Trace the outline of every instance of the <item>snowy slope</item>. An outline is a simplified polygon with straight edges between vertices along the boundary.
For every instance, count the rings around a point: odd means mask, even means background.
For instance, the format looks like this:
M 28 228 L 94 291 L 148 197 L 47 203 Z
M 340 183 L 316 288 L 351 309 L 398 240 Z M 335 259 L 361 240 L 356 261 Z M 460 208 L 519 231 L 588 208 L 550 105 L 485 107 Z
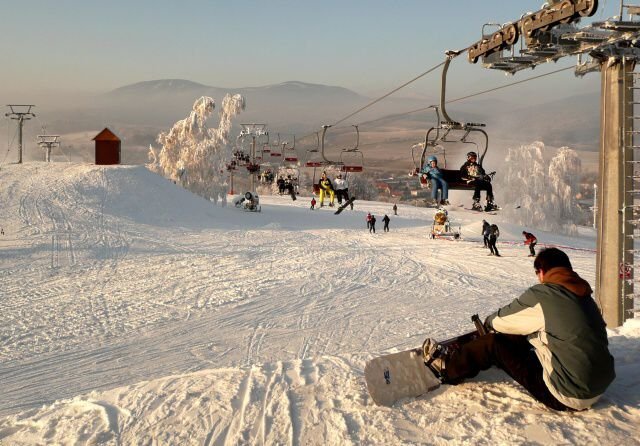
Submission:
M 30 163 L 3 166 L 0 175 L 0 333 L 0 444 L 513 444 L 637 444 L 640 421 L 640 387 L 636 376 L 640 360 L 640 324 L 635 319 L 609 334 L 619 378 L 591 412 L 557 415 L 536 402 L 500 371 L 493 370 L 459 387 L 444 386 L 430 395 L 389 408 L 375 406 L 367 394 L 362 375 L 365 361 L 374 355 L 418 346 L 426 336 L 442 338 L 471 329 L 470 314 L 484 315 L 515 297 L 535 281 L 532 263 L 520 241 L 522 228 L 488 215 L 501 227 L 501 258 L 489 257 L 479 243 L 482 215 L 453 208 L 449 214 L 462 228 L 464 241 L 428 240 L 425 232 L 434 210 L 402 206 L 394 217 L 389 204 L 357 201 L 355 209 L 335 217 L 329 208 L 310 212 L 305 196 L 293 203 L 288 197 L 261 197 L 263 212 L 256 214 L 213 205 L 141 167 Z M 581 238 L 562 237 L 533 230 L 543 243 L 565 246 L 577 271 L 593 284 L 595 268 L 595 234 L 586 228 Z M 364 227 L 366 211 L 378 216 L 378 234 L 370 235 Z M 382 214 L 391 216 L 391 233 L 382 233 Z

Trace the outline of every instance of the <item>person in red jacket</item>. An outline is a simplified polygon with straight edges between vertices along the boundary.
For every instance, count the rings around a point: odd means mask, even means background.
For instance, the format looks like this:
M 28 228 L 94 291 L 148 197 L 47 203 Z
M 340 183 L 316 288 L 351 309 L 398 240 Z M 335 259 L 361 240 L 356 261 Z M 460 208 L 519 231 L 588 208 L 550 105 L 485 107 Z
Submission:
M 529 245 L 530 252 L 529 257 L 535 257 L 536 253 L 534 248 L 537 243 L 537 238 L 532 234 L 525 231 L 522 231 L 523 236 L 525 237 L 525 241 L 524 243 L 525 245 Z

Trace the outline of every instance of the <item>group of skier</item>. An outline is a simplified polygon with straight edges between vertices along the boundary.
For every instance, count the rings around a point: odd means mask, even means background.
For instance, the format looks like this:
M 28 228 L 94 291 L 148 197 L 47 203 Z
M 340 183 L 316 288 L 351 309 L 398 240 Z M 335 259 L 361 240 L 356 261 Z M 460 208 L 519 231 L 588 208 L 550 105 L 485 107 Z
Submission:
M 484 247 L 490 249 L 490 255 L 501 257 L 496 246 L 497 239 L 500 234 L 498 226 L 495 224 L 491 224 L 483 219 L 482 222 L 482 232 Z M 537 243 L 537 239 L 535 235 L 526 231 L 522 231 L 522 234 L 525 238 L 524 244 L 529 246 L 529 250 L 530 252 L 529 257 L 535 257 L 535 247 Z
M 376 220 L 375 215 L 374 215 L 369 212 L 366 216 L 366 220 L 367 228 L 371 234 L 376 232 L 375 227 Z M 389 227 L 390 217 L 386 214 L 385 214 L 382 220 L 384 224 L 383 229 L 384 232 L 389 232 Z

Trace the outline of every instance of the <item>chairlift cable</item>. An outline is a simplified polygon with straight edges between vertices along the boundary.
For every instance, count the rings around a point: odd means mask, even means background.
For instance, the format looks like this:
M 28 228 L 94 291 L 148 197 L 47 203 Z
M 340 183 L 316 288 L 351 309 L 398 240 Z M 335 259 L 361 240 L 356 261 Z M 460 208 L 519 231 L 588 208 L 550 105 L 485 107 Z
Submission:
M 423 77 L 445 64 L 445 62 L 441 62 L 415 77 L 389 92 L 378 98 L 374 100 L 357 110 L 344 117 L 331 125 L 331 127 L 335 126 L 343 122 L 353 116 L 361 112 L 370 107 L 403 88 Z M 316 133 L 314 132 L 300 138 L 301 140 L 312 136 Z
M 444 102 L 448 104 L 461 101 L 495 91 L 519 84 L 564 71 L 574 68 L 573 65 L 550 72 L 524 79 L 500 86 L 454 99 Z M 431 109 L 433 106 L 424 107 L 406 112 L 384 116 L 368 121 L 357 124 L 361 126 L 383 119 L 394 117 L 399 117 Z
M 442 62 L 437 65 L 422 73 L 382 96 L 374 100 L 352 113 L 337 121 L 331 126 L 335 126 L 343 122 L 349 118 L 372 106 L 378 102 L 393 94 L 401 89 L 423 77 L 438 68 L 442 66 L 446 62 Z
M 542 74 L 501 86 L 496 87 L 476 93 L 472 94 L 462 97 L 446 101 L 447 104 L 457 102 L 487 93 L 495 91 L 512 86 L 516 85 L 533 80 L 546 76 L 575 68 L 572 66 L 568 67 L 562 68 L 551 72 Z

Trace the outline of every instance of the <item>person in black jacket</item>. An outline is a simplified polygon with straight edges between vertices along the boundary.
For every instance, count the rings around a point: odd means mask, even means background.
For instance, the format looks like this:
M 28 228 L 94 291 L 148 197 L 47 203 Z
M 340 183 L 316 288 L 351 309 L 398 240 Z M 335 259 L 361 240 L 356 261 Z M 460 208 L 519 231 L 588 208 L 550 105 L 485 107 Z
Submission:
M 382 219 L 384 223 L 383 231 L 385 232 L 389 232 L 389 225 L 390 219 L 386 213 Z
M 497 225 L 491 224 L 489 228 L 488 246 L 491 251 L 489 255 L 494 255 L 500 257 L 499 253 L 496 246 L 497 239 L 499 236 L 499 229 Z
M 480 194 L 482 190 L 486 190 L 486 199 L 487 203 L 484 209 L 486 212 L 496 208 L 494 201 L 493 191 L 489 176 L 485 172 L 481 165 L 477 164 L 477 156 L 476 152 L 469 152 L 467 155 L 467 162 L 462 165 L 460 169 L 461 174 L 461 178 L 469 184 L 474 186 L 473 203 L 472 208 L 475 210 L 482 210 L 480 203 Z
M 376 219 L 374 215 L 372 214 L 371 213 L 371 218 L 369 222 L 369 232 L 371 233 L 375 233 L 375 227 Z
M 490 225 L 486 220 L 482 220 L 483 225 L 482 226 L 482 231 L 481 233 L 483 236 L 484 247 L 487 248 L 489 247 L 488 244 L 490 232 Z

